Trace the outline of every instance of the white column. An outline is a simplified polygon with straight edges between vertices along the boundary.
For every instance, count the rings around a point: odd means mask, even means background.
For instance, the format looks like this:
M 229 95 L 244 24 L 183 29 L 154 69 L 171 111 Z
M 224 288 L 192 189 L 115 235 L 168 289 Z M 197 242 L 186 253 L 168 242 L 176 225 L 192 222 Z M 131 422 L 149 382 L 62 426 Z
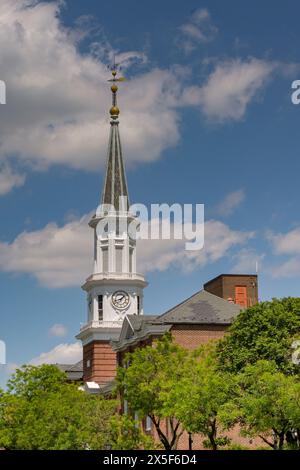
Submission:
M 134 246 L 132 248 L 133 252 L 132 253 L 132 272 L 135 273 L 136 273 L 137 270 L 136 265 L 136 246 L 134 243 Z
M 129 240 L 128 236 L 127 236 L 124 241 L 124 245 L 123 260 L 123 273 L 128 273 L 129 271 Z
M 98 272 L 98 252 L 97 245 L 98 243 L 97 238 L 96 229 L 94 229 L 94 274 Z
M 93 295 L 93 321 L 97 322 L 98 320 L 98 300 L 97 295 Z
M 111 274 L 111 272 L 115 272 L 115 242 L 114 238 L 109 238 L 108 245 L 108 270 Z

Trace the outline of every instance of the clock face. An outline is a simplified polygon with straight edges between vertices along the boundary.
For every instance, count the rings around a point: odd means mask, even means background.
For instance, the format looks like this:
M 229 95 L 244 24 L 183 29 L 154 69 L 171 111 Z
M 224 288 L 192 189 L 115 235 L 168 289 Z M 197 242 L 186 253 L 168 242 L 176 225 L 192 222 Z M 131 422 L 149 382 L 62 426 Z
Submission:
M 122 310 L 127 308 L 130 302 L 130 298 L 128 294 L 124 291 L 116 291 L 112 296 L 112 302 L 113 306 L 117 309 Z

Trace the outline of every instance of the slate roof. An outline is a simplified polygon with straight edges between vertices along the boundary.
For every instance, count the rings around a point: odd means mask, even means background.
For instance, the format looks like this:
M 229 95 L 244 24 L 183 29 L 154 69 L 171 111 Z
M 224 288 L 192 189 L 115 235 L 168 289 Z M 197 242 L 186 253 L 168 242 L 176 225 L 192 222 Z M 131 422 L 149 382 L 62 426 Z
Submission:
M 81 381 L 83 378 L 83 359 L 75 364 L 56 364 L 56 365 L 61 371 L 66 373 L 68 380 L 73 381 Z
M 242 308 L 206 291 L 202 290 L 166 312 L 159 316 L 146 316 L 128 315 L 124 321 L 119 340 L 112 342 L 113 348 L 119 351 L 142 340 L 152 336 L 161 336 L 171 329 L 172 325 L 176 324 L 209 325 L 230 325 L 236 316 L 237 316 Z
M 129 345 L 145 339 L 150 336 L 159 336 L 164 334 L 171 329 L 171 325 L 156 323 L 155 321 L 159 316 L 148 315 L 144 315 L 140 316 L 136 315 L 127 315 L 125 318 L 119 340 L 111 343 L 114 350 L 120 350 Z
M 232 323 L 233 319 L 237 316 L 241 309 L 241 307 L 204 290 L 203 289 L 157 318 L 158 322 L 178 324 L 178 323 L 209 324 L 217 324 L 228 325 Z

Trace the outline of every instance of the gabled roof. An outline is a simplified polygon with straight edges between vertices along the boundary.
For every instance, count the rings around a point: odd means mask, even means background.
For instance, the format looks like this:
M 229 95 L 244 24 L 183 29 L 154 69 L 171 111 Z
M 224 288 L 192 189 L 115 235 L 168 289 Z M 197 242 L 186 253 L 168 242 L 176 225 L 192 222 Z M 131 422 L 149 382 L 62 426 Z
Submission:
M 69 381 L 77 381 L 82 380 L 83 376 L 83 360 L 80 361 L 74 364 L 56 364 L 56 367 L 63 372 L 65 372 Z
M 239 314 L 241 307 L 206 291 L 204 290 L 198 292 L 189 298 L 157 318 L 158 322 L 175 324 L 173 323 L 214 324 L 221 324 L 226 325 L 231 324 L 234 318 Z
M 236 316 L 240 313 L 241 307 L 231 303 L 204 290 L 198 292 L 178 305 L 159 316 L 146 316 L 129 315 L 125 317 L 119 340 L 112 343 L 114 349 L 120 351 L 126 348 L 152 336 L 161 336 L 171 329 L 174 324 L 197 325 L 230 325 Z
M 171 329 L 171 325 L 165 325 L 154 322 L 159 317 L 151 315 L 127 315 L 124 320 L 120 336 L 118 341 L 114 341 L 111 343 L 114 350 L 121 350 L 126 347 L 134 344 L 144 339 L 146 339 L 150 336 L 159 336 L 165 333 Z

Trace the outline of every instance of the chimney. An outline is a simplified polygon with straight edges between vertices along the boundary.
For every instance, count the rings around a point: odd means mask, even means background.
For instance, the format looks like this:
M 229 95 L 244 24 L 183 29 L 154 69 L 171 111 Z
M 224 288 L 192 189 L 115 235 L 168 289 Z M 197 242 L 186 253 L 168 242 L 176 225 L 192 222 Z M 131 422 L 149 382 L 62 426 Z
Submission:
M 204 290 L 224 299 L 241 306 L 244 308 L 250 307 L 258 303 L 258 276 L 255 274 L 222 274 L 204 284 Z

